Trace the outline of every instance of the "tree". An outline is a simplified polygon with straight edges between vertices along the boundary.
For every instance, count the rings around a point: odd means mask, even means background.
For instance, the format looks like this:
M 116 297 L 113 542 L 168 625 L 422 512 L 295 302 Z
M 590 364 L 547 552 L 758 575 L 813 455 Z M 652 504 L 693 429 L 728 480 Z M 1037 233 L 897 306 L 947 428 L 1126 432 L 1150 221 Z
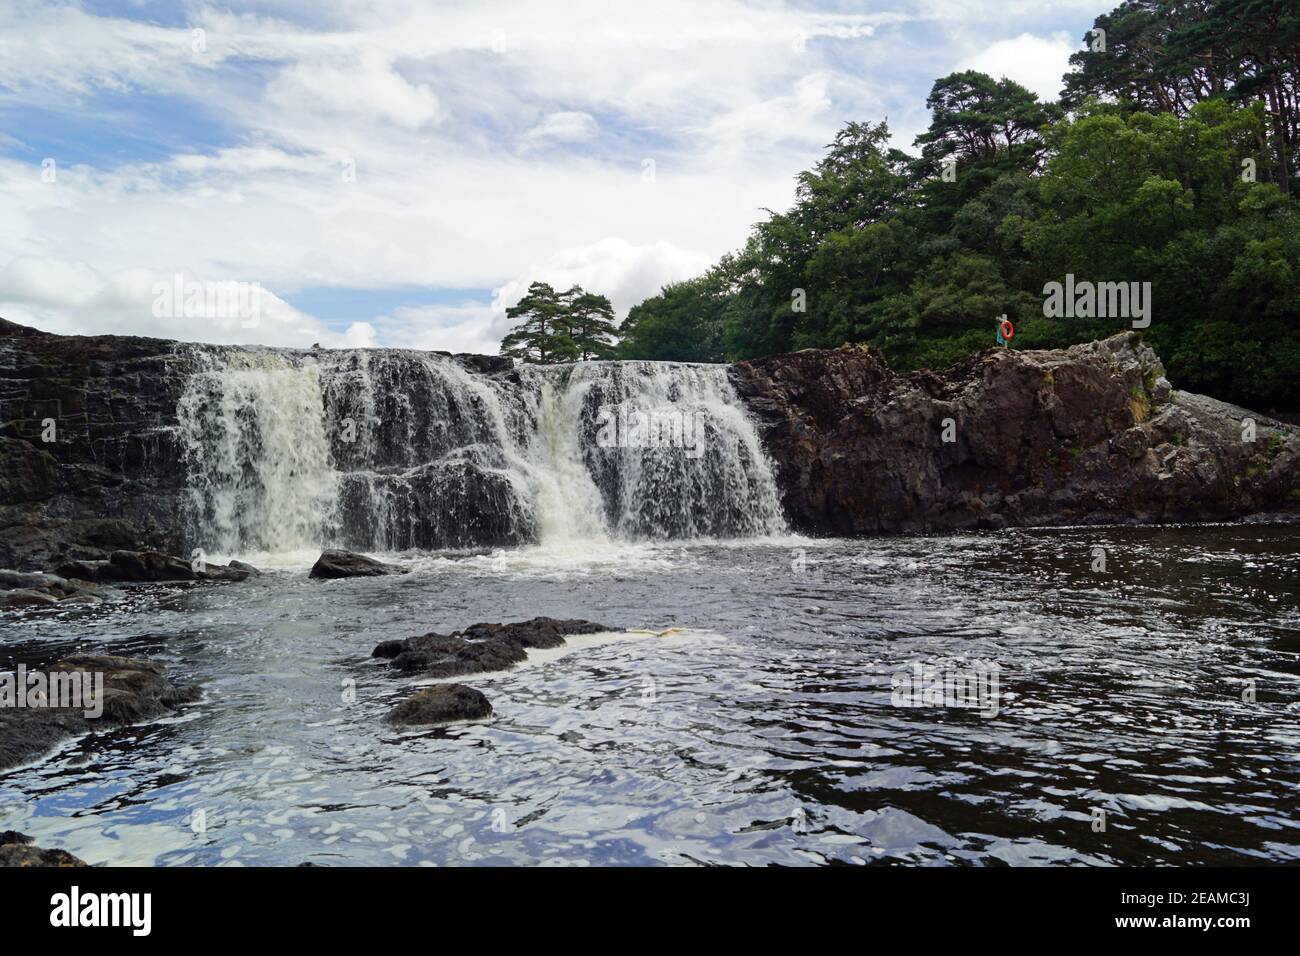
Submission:
M 1077 112 L 1091 98 L 1114 102 L 1127 109 L 1186 117 L 1198 103 L 1221 98 L 1240 104 L 1259 103 L 1267 120 L 1258 140 L 1259 152 L 1268 158 L 1260 176 L 1278 183 L 1285 192 L 1300 188 L 1296 165 L 1300 120 L 1300 7 L 1291 0 L 1129 0 L 1110 12 L 1096 18 L 1091 36 L 1104 30 L 1105 44 L 1093 43 L 1069 59 L 1074 70 L 1065 77 L 1064 105 Z
M 614 324 L 614 312 L 609 299 L 603 295 L 588 292 L 575 285 L 562 296 L 563 310 L 562 321 L 573 344 L 576 348 L 580 359 L 584 361 L 594 358 L 606 359 L 614 356 L 617 330 Z
M 561 298 L 549 284 L 534 281 L 518 304 L 507 309 L 507 316 L 512 319 L 523 318 L 522 322 L 501 341 L 501 354 L 523 361 L 547 364 L 570 360 L 577 355 L 577 348 L 564 324 L 564 305 Z
M 989 162 L 1003 158 L 1028 167 L 1035 165 L 1041 144 L 1038 134 L 1042 127 L 1060 117 L 1061 109 L 1053 104 L 1042 104 L 1033 92 L 1007 78 L 996 80 L 985 74 L 970 70 L 951 74 L 936 81 L 926 102 L 933 116 L 929 130 L 916 138 L 924 159 L 934 162 L 951 157 L 965 163 Z
M 588 292 L 576 285 L 559 294 L 548 283 L 534 282 L 517 305 L 507 309 L 507 316 L 513 319 L 522 317 L 523 321 L 502 340 L 501 353 L 521 361 L 548 364 L 612 357 L 615 351 L 614 339 L 617 335 L 611 303 L 606 296 Z
M 1176 385 L 1256 408 L 1300 411 L 1294 384 L 1300 377 L 1300 213 L 1294 166 L 1300 36 L 1300 7 L 1280 0 L 1131 0 L 1096 22 L 1107 31 L 1107 57 L 1093 50 L 1076 56 L 1063 105 L 1041 102 L 1019 85 L 966 70 L 937 80 L 928 101 L 933 117 L 915 158 L 890 147 L 886 124 L 849 123 L 814 167 L 798 176 L 795 203 L 755 224 L 742 247 L 697 279 L 668 286 L 631 310 L 621 328 L 623 357 L 715 361 L 854 342 L 875 344 L 899 370 L 941 366 L 993 345 L 994 320 L 1005 312 L 1017 327 L 1013 347 L 1059 347 L 1127 330 L 1134 316 L 1058 317 L 1043 314 L 1044 286 L 1069 274 L 1090 283 L 1150 282 L 1151 326 L 1142 332 L 1161 355 Z
M 619 329 L 621 339 L 618 352 L 620 358 L 694 362 L 720 362 L 725 360 L 722 344 L 722 309 L 726 299 L 718 271 L 714 271 L 701 278 L 665 285 L 658 294 L 631 308 Z

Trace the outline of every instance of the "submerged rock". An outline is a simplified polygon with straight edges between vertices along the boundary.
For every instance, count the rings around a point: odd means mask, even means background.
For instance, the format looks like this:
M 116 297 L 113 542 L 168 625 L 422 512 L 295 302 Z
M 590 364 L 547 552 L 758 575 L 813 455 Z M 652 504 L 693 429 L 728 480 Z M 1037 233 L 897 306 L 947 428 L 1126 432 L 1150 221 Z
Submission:
M 481 692 L 462 684 L 440 684 L 431 687 L 423 688 L 393 708 L 387 716 L 389 722 L 398 725 L 425 725 L 451 722 L 457 720 L 480 719 L 492 715 L 492 706 Z
M 390 659 L 394 668 L 403 672 L 445 677 L 504 670 L 526 660 L 525 648 L 551 648 L 564 645 L 564 635 L 595 633 L 618 629 L 588 621 L 555 619 L 539 617 L 526 622 L 510 623 L 477 623 L 451 635 L 432 633 L 407 639 L 382 642 L 373 651 L 371 656 Z
M 43 675 L 79 675 L 83 692 L 89 694 L 97 686 L 96 675 L 102 679 L 102 700 L 95 702 L 83 698 L 84 707 L 55 707 L 40 705 L 17 706 L 14 700 L 0 700 L 0 770 L 34 759 L 51 749 L 68 737 L 107 727 L 119 726 L 157 718 L 171 713 L 179 706 L 197 699 L 200 693 L 197 687 L 172 683 L 166 676 L 164 664 L 146 660 L 109 656 L 72 656 L 39 669 Z M 0 689 L 6 696 L 28 690 L 12 679 L 0 683 Z M 86 711 L 100 709 L 100 713 L 88 715 Z M 28 676 L 38 670 L 29 669 Z
M 331 549 L 323 551 L 309 574 L 311 578 L 331 579 L 366 576 L 377 576 L 408 573 L 410 568 L 384 563 L 367 556 L 343 550 Z
M 1077 523 L 1173 522 L 1238 518 L 1259 512 L 1300 511 L 1300 429 L 1211 399 L 1171 390 L 1160 361 L 1136 332 L 1059 350 L 991 349 L 942 371 L 892 372 L 878 350 L 861 347 L 806 351 L 735 364 L 732 377 L 738 394 L 765 424 L 764 443 L 777 468 L 786 515 L 796 530 L 834 535 L 951 530 Z
M 86 867 L 86 863 L 66 851 L 57 849 L 45 849 L 32 845 L 34 841 L 30 836 L 13 831 L 0 832 L 0 867 Z

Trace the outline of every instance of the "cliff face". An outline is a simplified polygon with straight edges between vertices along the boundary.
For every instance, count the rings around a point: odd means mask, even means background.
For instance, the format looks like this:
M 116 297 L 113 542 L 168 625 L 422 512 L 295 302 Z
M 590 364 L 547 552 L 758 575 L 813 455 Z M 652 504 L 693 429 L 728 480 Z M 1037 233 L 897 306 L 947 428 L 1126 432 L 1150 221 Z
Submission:
M 1064 350 L 1036 351 L 992 349 L 942 371 L 893 374 L 878 351 L 856 347 L 807 351 L 736 364 L 732 376 L 738 391 L 764 423 L 764 441 L 778 468 L 784 506 L 793 527 L 806 532 L 845 535 L 1077 523 L 1194 521 L 1236 518 L 1254 513 L 1300 510 L 1300 430 L 1209 398 L 1171 391 L 1157 356 L 1132 332 Z M 1245 417 L 1256 422 L 1253 442 L 1243 439 Z
M 115 549 L 158 548 L 176 553 L 181 543 L 180 498 L 185 475 L 175 427 L 177 401 L 187 375 L 187 361 L 168 341 L 117 336 L 73 337 L 50 335 L 0 319 L 0 568 L 46 568 L 66 558 L 98 558 Z
M 864 348 L 808 351 L 737 364 L 730 372 L 735 389 L 761 423 L 764 442 L 776 466 L 783 505 L 791 524 L 800 531 L 839 535 L 1051 524 L 1229 519 L 1259 512 L 1300 511 L 1300 430 L 1200 396 L 1171 392 L 1157 357 L 1130 333 L 1059 351 L 991 350 L 941 372 L 894 374 L 877 351 Z M 193 546 L 213 547 L 187 529 L 186 459 L 177 406 L 193 374 L 204 369 L 204 348 L 130 336 L 70 337 L 45 334 L 0 320 L 0 568 L 49 569 L 69 560 L 105 558 L 112 550 L 160 550 L 185 556 Z M 464 469 L 459 443 L 482 454 L 490 419 L 470 386 L 453 396 L 423 395 L 401 376 L 388 380 L 377 352 L 365 359 L 383 407 L 376 423 L 378 450 L 424 448 L 409 435 L 428 438 L 424 458 Z M 496 473 L 446 487 L 469 489 L 457 498 L 441 486 L 412 492 L 413 521 L 447 520 L 481 545 L 508 507 L 491 494 Z M 464 377 L 493 376 L 522 388 L 507 359 L 455 356 Z M 369 420 L 330 387 L 322 392 L 328 418 Z M 327 454 L 338 467 L 359 451 L 332 438 Z M 321 363 L 335 362 L 334 383 L 349 383 L 360 373 L 322 353 Z M 285 509 L 283 501 L 268 498 L 254 519 L 275 520 Z M 1256 421 L 1254 441 L 1243 440 L 1244 417 Z M 239 414 L 282 402 L 269 394 Z M 392 469 L 395 481 L 409 477 L 405 458 Z M 379 503 L 391 511 L 406 500 L 382 495 Z M 413 360 L 398 354 L 387 364 L 405 368 Z M 414 546 L 440 547 L 445 535 Z M 345 480 L 341 514 L 348 518 Z M 243 458 L 233 481 L 250 466 Z M 404 417 L 400 406 L 420 411 Z

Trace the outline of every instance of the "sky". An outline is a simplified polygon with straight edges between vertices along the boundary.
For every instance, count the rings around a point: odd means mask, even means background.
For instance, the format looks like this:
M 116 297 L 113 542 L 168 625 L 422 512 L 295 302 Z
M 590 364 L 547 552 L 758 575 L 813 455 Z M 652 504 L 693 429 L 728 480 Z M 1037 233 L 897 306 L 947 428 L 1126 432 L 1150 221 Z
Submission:
M 0 0 L 0 317 L 59 333 L 148 335 L 196 341 L 293 346 L 401 347 L 494 353 L 512 324 L 505 313 L 534 281 L 604 293 L 620 315 L 668 282 L 691 278 L 743 242 L 751 224 L 792 202 L 796 173 L 811 166 L 846 122 L 888 120 L 895 145 L 906 150 L 929 123 L 924 101 L 935 78 L 966 67 L 1012 78 L 1045 97 L 1056 97 L 1067 62 L 1107 0 L 907 0 L 859 3 L 763 0 L 532 0 L 452 2 L 401 0 L 267 0 L 218 4 L 145 0 Z M 213 299 L 211 290 L 236 282 L 244 298 Z M 203 308 L 183 307 L 195 288 L 208 294 Z

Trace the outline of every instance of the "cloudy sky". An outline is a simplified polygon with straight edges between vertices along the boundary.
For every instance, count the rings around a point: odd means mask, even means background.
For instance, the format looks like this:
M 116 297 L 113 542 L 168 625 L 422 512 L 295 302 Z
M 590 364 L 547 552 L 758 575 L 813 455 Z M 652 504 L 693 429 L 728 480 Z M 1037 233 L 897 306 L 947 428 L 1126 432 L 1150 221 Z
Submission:
M 795 173 L 811 165 L 844 122 L 886 119 L 903 149 L 928 123 L 923 101 L 934 78 L 967 66 L 1016 79 L 1044 96 L 1055 96 L 1067 61 L 1106 0 L 871 0 L 855 3 L 764 0 L 533 0 L 445 2 L 406 0 L 231 0 L 221 3 L 138 0 L 4 0 L 0 5 L 0 316 L 55 332 L 141 334 L 215 342 L 394 346 L 494 353 L 509 324 L 503 312 L 534 279 L 604 292 L 620 314 L 666 282 L 694 276 L 741 241 L 762 210 L 790 204 Z M 159 284 L 256 282 L 260 314 L 255 328 L 237 313 L 186 318 L 157 308 Z

